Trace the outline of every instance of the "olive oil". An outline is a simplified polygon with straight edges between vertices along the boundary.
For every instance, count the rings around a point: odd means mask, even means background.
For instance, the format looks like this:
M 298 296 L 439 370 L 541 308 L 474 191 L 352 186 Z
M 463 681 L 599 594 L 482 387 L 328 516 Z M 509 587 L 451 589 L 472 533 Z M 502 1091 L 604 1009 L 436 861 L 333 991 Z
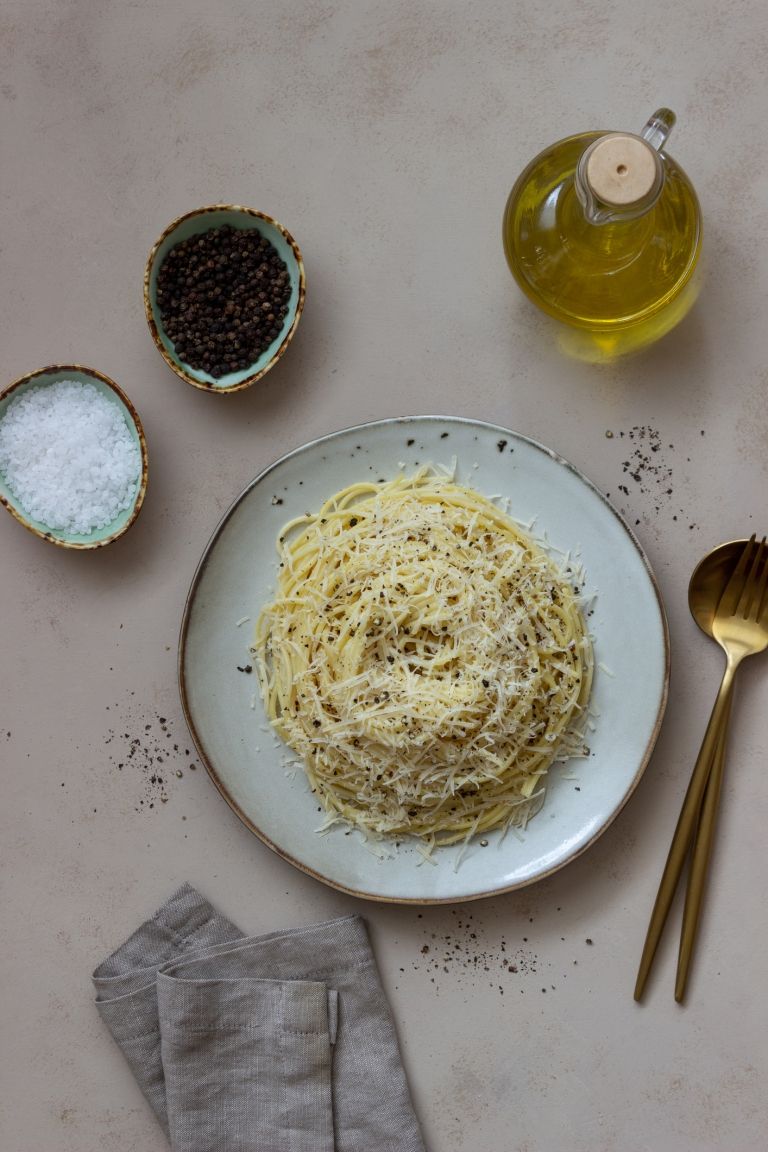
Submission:
M 509 197 L 503 221 L 503 240 L 508 263 L 520 287 L 539 307 L 571 330 L 560 339 L 568 351 L 587 360 L 607 360 L 641 349 L 667 333 L 690 310 L 699 288 L 695 273 L 701 249 L 701 215 L 695 191 L 682 169 L 656 145 L 664 142 L 675 117 L 663 109 L 650 120 L 642 137 L 592 132 L 565 138 L 537 156 L 519 177 Z

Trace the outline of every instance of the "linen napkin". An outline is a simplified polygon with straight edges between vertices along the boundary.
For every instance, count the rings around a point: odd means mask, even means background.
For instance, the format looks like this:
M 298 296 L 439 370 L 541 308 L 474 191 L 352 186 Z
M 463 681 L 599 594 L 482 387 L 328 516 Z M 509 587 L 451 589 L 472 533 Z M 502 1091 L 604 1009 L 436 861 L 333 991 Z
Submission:
M 362 919 L 353 916 L 257 937 L 246 937 L 189 885 L 184 885 L 93 973 L 97 1007 L 176 1152 L 425 1152 L 401 1061 L 394 1026 Z

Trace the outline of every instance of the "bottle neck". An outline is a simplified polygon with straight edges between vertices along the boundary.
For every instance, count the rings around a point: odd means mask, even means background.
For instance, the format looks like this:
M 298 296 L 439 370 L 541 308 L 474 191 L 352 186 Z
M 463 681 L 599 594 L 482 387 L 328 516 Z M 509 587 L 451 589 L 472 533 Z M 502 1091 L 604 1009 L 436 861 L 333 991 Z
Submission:
M 669 109 L 661 108 L 652 115 L 640 134 L 620 133 L 605 133 L 586 148 L 579 161 L 575 175 L 575 190 L 588 222 L 595 225 L 632 220 L 647 213 L 659 198 L 664 182 L 664 167 L 662 149 L 675 122 L 675 116 Z
M 588 223 L 598 225 L 631 221 L 646 214 L 658 200 L 664 183 L 664 170 L 660 155 L 639 138 L 616 134 L 610 134 L 600 138 L 588 147 L 580 157 L 574 176 L 575 191 Z M 627 195 L 623 195 L 623 188 L 617 187 L 627 173 L 631 174 L 640 162 L 645 168 L 635 196 L 629 189 Z M 635 147 L 627 151 L 627 141 Z

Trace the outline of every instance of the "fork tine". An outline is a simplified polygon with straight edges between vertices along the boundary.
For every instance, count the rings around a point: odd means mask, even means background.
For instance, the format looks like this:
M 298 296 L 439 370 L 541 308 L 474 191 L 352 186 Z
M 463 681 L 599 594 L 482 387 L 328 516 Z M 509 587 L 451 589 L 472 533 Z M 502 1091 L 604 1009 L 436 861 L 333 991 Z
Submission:
M 761 574 L 754 592 L 754 598 L 751 608 L 750 619 L 756 622 L 760 620 L 764 609 L 764 603 L 766 587 L 768 583 L 768 549 L 765 548 L 765 537 L 761 545 L 761 550 L 763 565 Z
M 765 546 L 765 536 L 757 547 L 751 565 L 749 573 L 744 583 L 734 614 L 746 619 L 750 619 L 750 610 L 757 584 L 757 575 L 764 552 Z
M 718 605 L 718 610 L 724 614 L 732 615 L 736 613 L 738 603 L 744 587 L 744 580 L 749 562 L 751 550 L 756 538 L 754 533 L 745 546 L 737 564 L 731 575 Z

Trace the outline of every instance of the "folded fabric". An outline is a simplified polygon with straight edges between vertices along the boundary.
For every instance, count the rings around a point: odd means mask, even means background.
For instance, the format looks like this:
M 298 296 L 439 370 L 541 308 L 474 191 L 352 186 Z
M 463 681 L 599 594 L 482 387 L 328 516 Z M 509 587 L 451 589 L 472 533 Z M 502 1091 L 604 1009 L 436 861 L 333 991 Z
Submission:
M 353 916 L 258 937 L 246 937 L 187 884 L 93 973 L 98 1008 L 176 1152 L 424 1152 L 399 1052 L 394 1027 L 362 919 Z

